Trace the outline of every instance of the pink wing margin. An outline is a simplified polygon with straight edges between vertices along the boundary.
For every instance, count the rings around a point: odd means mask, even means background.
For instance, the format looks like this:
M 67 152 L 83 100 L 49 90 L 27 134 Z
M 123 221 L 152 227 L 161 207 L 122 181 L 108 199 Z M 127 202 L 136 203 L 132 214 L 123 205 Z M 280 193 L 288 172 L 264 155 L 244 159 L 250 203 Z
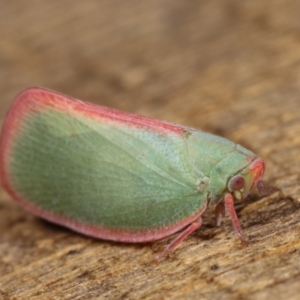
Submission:
M 48 107 L 72 113 L 81 114 L 93 119 L 106 120 L 120 125 L 124 124 L 158 132 L 163 135 L 170 133 L 181 135 L 187 128 L 174 124 L 138 115 L 123 112 L 74 99 L 59 93 L 42 88 L 34 87 L 25 90 L 17 96 L 8 113 L 3 125 L 0 143 L 0 172 L 1 182 L 6 191 L 10 194 L 13 199 L 28 211 L 49 221 L 72 229 L 83 234 L 101 239 L 125 242 L 148 242 L 157 240 L 170 235 L 178 231 L 187 226 L 200 217 L 206 208 L 205 206 L 191 216 L 167 227 L 156 229 L 149 229 L 141 231 L 130 231 L 122 229 L 109 229 L 89 224 L 85 224 L 67 217 L 44 210 L 30 203 L 30 199 L 26 199 L 16 191 L 10 178 L 7 166 L 15 138 L 16 139 L 24 118 L 28 115 Z

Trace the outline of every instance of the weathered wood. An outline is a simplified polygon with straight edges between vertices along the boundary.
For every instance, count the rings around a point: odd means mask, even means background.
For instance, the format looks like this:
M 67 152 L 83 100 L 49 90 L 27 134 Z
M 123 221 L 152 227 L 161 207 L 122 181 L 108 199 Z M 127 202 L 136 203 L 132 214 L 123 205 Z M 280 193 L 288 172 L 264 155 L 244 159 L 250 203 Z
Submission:
M 238 216 L 251 245 L 243 250 L 231 227 L 230 220 L 226 220 L 221 228 L 215 228 L 211 210 L 205 214 L 203 226 L 176 249 L 169 258 L 158 265 L 152 264 L 152 259 L 174 236 L 151 244 L 122 244 L 92 239 L 43 221 L 22 210 L 1 190 L 0 197 L 0 299 L 249 299 L 298 299 L 300 292 L 300 183 L 299 171 L 300 167 L 300 91 L 299 76 L 300 72 L 299 1 L 188 1 L 184 0 L 124 1 L 76 1 L 17 0 L 0 3 L 0 114 L 2 118 L 14 96 L 25 87 L 35 85 L 48 87 L 82 99 L 117 108 L 192 126 L 221 135 L 245 146 L 266 160 L 267 168 L 265 180 L 267 185 L 279 187 L 281 191 L 265 197 L 254 194 L 237 206 Z

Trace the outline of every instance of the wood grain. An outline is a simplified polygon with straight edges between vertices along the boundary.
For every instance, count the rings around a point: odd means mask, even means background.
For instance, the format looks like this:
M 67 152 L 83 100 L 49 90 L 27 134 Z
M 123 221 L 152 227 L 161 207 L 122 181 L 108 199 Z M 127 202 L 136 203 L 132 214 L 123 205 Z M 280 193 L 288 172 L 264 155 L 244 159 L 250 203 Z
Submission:
M 250 247 L 242 249 L 232 229 L 230 220 L 225 220 L 222 228 L 215 228 L 212 210 L 206 212 L 203 226 L 176 249 L 169 258 L 158 265 L 152 264 L 152 259 L 174 236 L 151 244 L 124 244 L 92 239 L 41 220 L 22 210 L 2 190 L 0 194 L 0 299 L 285 299 L 299 299 L 300 287 L 300 176 L 300 55 L 299 2 L 295 0 L 279 1 L 226 1 L 218 0 L 208 1 L 164 0 L 142 1 L 76 1 L 17 0 L 1 2 L 0 7 L 0 114 L 2 119 L 14 96 L 26 86 L 44 86 L 83 99 L 104 105 L 192 126 L 226 137 L 252 150 L 265 160 L 267 165 L 265 183 L 281 190 L 266 197 L 254 193 L 245 201 L 236 206 L 240 221 L 250 242 Z

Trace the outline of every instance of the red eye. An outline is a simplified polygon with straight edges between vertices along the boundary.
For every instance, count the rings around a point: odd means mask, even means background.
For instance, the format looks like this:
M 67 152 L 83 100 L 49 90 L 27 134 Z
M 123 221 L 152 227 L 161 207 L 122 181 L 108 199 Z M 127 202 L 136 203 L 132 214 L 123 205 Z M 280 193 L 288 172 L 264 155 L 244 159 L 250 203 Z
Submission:
M 233 176 L 229 181 L 228 185 L 228 189 L 231 191 L 237 190 L 241 190 L 244 186 L 245 182 L 244 178 L 240 175 L 235 175 L 237 176 Z

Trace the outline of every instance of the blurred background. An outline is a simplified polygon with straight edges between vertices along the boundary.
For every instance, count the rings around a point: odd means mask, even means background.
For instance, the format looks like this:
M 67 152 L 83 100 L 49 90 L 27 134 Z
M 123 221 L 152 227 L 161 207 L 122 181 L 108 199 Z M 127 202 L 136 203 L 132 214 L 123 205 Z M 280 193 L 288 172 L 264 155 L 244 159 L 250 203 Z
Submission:
M 28 86 L 41 86 L 60 91 L 74 97 L 108 106 L 158 117 L 195 126 L 208 126 L 210 113 L 221 106 L 228 107 L 234 103 L 255 98 L 261 101 L 282 101 L 282 86 L 299 90 L 298 82 L 300 53 L 299 36 L 300 25 L 298 12 L 300 7 L 299 1 L 224 1 L 220 0 L 206 1 L 166 0 L 140 1 L 136 0 L 122 1 L 76 1 L 16 0 L 0 2 L 0 116 L 2 117 L 17 93 Z M 201 122 L 205 117 L 207 122 Z
M 171 259 L 156 267 L 148 266 L 156 251 L 148 245 L 126 245 L 94 240 L 55 226 L 43 223 L 20 208 L 1 190 L 0 211 L 0 299 L 77 299 L 93 299 L 101 294 L 108 299 L 157 299 L 162 297 L 161 291 L 165 291 L 169 299 L 250 299 L 250 294 L 255 299 L 298 299 L 300 270 L 299 262 L 300 236 L 299 226 L 300 210 L 300 21 L 300 1 L 292 0 L 224 0 L 197 1 L 193 0 L 89 0 L 85 1 L 65 0 L 0 1 L 0 120 L 2 120 L 9 106 L 20 91 L 30 86 L 40 86 L 55 90 L 76 98 L 127 111 L 183 124 L 221 135 L 250 149 L 265 160 L 267 167 L 265 181 L 267 185 L 278 187 L 283 194 L 264 198 L 255 196 L 237 207 L 241 223 L 250 241 L 251 248 L 241 250 L 228 220 L 222 228 L 214 229 L 212 215 L 208 214 L 201 229 L 181 245 Z M 162 248 L 167 244 L 165 240 L 155 244 Z M 131 289 L 135 284 L 139 284 L 139 290 Z

